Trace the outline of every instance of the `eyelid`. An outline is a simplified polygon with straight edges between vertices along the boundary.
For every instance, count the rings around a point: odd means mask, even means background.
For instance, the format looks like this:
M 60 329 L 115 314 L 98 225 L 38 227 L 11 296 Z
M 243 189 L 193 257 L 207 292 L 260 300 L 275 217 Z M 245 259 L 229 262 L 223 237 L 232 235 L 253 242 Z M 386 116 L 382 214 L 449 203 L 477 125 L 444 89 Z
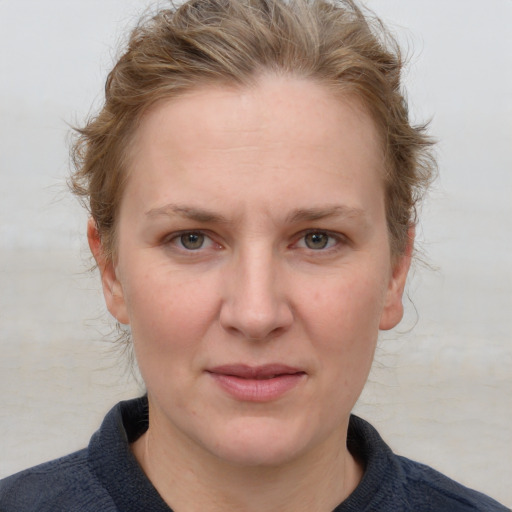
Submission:
M 304 249 L 313 252 L 319 252 L 317 253 L 334 251 L 340 248 L 340 246 L 348 245 L 348 240 L 346 236 L 341 233 L 335 232 L 329 230 L 318 228 L 310 228 L 302 231 L 296 235 L 296 240 L 291 246 L 296 246 L 309 234 L 324 234 L 331 238 L 335 240 L 335 244 L 329 247 L 320 249 L 312 249 L 304 245 L 304 247 L 300 247 L 300 249 Z
M 214 235 L 209 230 L 199 229 L 182 229 L 184 230 L 175 231 L 166 235 L 162 240 L 162 245 L 172 245 L 175 249 L 184 253 L 199 253 L 214 245 L 219 249 L 223 248 L 223 244 L 219 243 Z M 312 249 L 305 246 L 298 248 L 313 252 L 324 253 L 334 251 L 350 243 L 349 239 L 344 234 L 325 229 L 317 228 L 310 228 L 297 233 L 294 237 L 294 241 L 290 244 L 289 248 L 297 248 L 298 244 L 309 234 L 317 233 L 326 235 L 335 241 L 333 245 L 329 247 L 321 249 Z M 178 245 L 177 243 L 173 243 L 182 236 L 191 233 L 195 233 L 203 235 L 208 242 L 206 246 L 196 250 L 187 249 Z
M 199 253 L 207 249 L 213 245 L 217 245 L 219 249 L 222 245 L 215 241 L 211 233 L 206 230 L 200 229 L 185 229 L 183 230 L 175 231 L 165 236 L 162 241 L 162 245 L 172 245 L 176 249 L 184 253 Z M 188 249 L 179 245 L 175 242 L 179 240 L 182 236 L 188 234 L 199 234 L 203 236 L 209 242 L 204 246 L 195 250 Z

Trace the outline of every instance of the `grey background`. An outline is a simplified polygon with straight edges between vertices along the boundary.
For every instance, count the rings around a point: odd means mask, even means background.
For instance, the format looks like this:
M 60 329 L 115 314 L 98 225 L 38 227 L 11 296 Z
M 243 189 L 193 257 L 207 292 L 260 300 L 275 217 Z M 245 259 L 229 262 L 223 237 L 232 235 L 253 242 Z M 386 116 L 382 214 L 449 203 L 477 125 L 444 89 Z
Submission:
M 383 335 L 373 373 L 356 411 L 373 422 L 396 451 L 432 465 L 461 482 L 490 494 L 510 506 L 512 502 L 512 345 L 512 30 L 512 1 L 506 0 L 477 1 L 473 0 L 373 0 L 366 2 L 393 27 L 412 56 L 406 80 L 413 114 L 418 121 L 433 117 L 431 130 L 440 141 L 438 148 L 441 177 L 424 208 L 418 234 L 424 257 L 434 268 L 416 265 L 410 283 L 406 318 L 397 331 Z M 89 263 L 85 239 L 85 215 L 66 191 L 68 123 L 80 122 L 101 97 L 104 78 L 115 56 L 118 42 L 146 7 L 157 3 L 146 0 L 30 0 L 0 2 L 0 476 L 84 446 L 107 409 L 119 399 L 141 393 L 117 347 L 104 339 L 111 326 L 104 312 L 97 276 L 86 271 Z

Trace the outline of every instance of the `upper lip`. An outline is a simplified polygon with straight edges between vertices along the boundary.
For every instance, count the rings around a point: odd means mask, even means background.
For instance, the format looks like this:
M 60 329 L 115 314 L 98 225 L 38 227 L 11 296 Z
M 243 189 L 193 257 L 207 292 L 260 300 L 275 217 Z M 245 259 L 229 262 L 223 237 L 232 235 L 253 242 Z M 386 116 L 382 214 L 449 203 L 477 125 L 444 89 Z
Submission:
M 270 378 L 281 375 L 291 375 L 305 372 L 299 368 L 277 363 L 270 364 L 253 366 L 242 364 L 230 364 L 213 367 L 206 370 L 210 373 L 237 377 L 247 379 L 261 379 Z

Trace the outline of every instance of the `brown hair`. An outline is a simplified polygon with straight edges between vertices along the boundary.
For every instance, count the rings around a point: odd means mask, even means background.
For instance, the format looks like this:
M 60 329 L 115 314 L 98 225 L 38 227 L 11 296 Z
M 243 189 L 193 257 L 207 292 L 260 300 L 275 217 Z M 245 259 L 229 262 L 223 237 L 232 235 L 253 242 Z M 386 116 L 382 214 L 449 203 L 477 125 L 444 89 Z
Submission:
M 272 72 L 306 78 L 326 85 L 336 92 L 357 97 L 373 118 L 382 137 L 385 155 L 384 176 L 387 220 L 392 254 L 397 255 L 405 250 L 409 229 L 416 221 L 416 207 L 435 172 L 435 163 L 430 153 L 431 141 L 425 134 L 425 126 L 411 126 L 407 106 L 401 89 L 400 76 L 403 64 L 398 46 L 375 16 L 366 14 L 351 0 L 190 0 L 181 6 L 163 10 L 133 30 L 126 50 L 108 76 L 105 89 L 105 103 L 101 111 L 82 128 L 72 150 L 75 171 L 71 178 L 71 189 L 84 202 L 95 220 L 107 257 L 114 257 L 116 217 L 126 179 L 126 155 L 133 135 L 144 112 L 158 100 L 175 97 L 199 85 L 222 83 L 244 86 L 255 83 L 262 72 Z

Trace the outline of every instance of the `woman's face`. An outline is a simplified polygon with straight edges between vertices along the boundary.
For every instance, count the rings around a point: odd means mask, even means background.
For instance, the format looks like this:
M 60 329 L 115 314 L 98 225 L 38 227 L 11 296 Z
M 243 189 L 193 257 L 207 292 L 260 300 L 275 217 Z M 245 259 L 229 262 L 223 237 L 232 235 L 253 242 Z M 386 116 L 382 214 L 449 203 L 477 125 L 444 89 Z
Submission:
M 382 153 L 373 122 L 352 99 L 341 100 L 318 84 L 300 79 L 265 77 L 253 88 L 203 87 L 175 100 L 160 103 L 144 117 L 130 152 L 129 178 L 119 213 L 117 259 L 113 264 L 101 263 L 101 247 L 90 224 L 91 246 L 100 263 L 108 310 L 122 323 L 130 324 L 138 362 L 150 399 L 150 426 L 170 439 L 180 438 L 200 452 L 240 464 L 277 464 L 344 442 L 349 414 L 363 387 L 372 362 L 378 330 L 392 328 L 402 317 L 401 297 L 410 258 L 403 256 L 392 268 L 384 203 Z

